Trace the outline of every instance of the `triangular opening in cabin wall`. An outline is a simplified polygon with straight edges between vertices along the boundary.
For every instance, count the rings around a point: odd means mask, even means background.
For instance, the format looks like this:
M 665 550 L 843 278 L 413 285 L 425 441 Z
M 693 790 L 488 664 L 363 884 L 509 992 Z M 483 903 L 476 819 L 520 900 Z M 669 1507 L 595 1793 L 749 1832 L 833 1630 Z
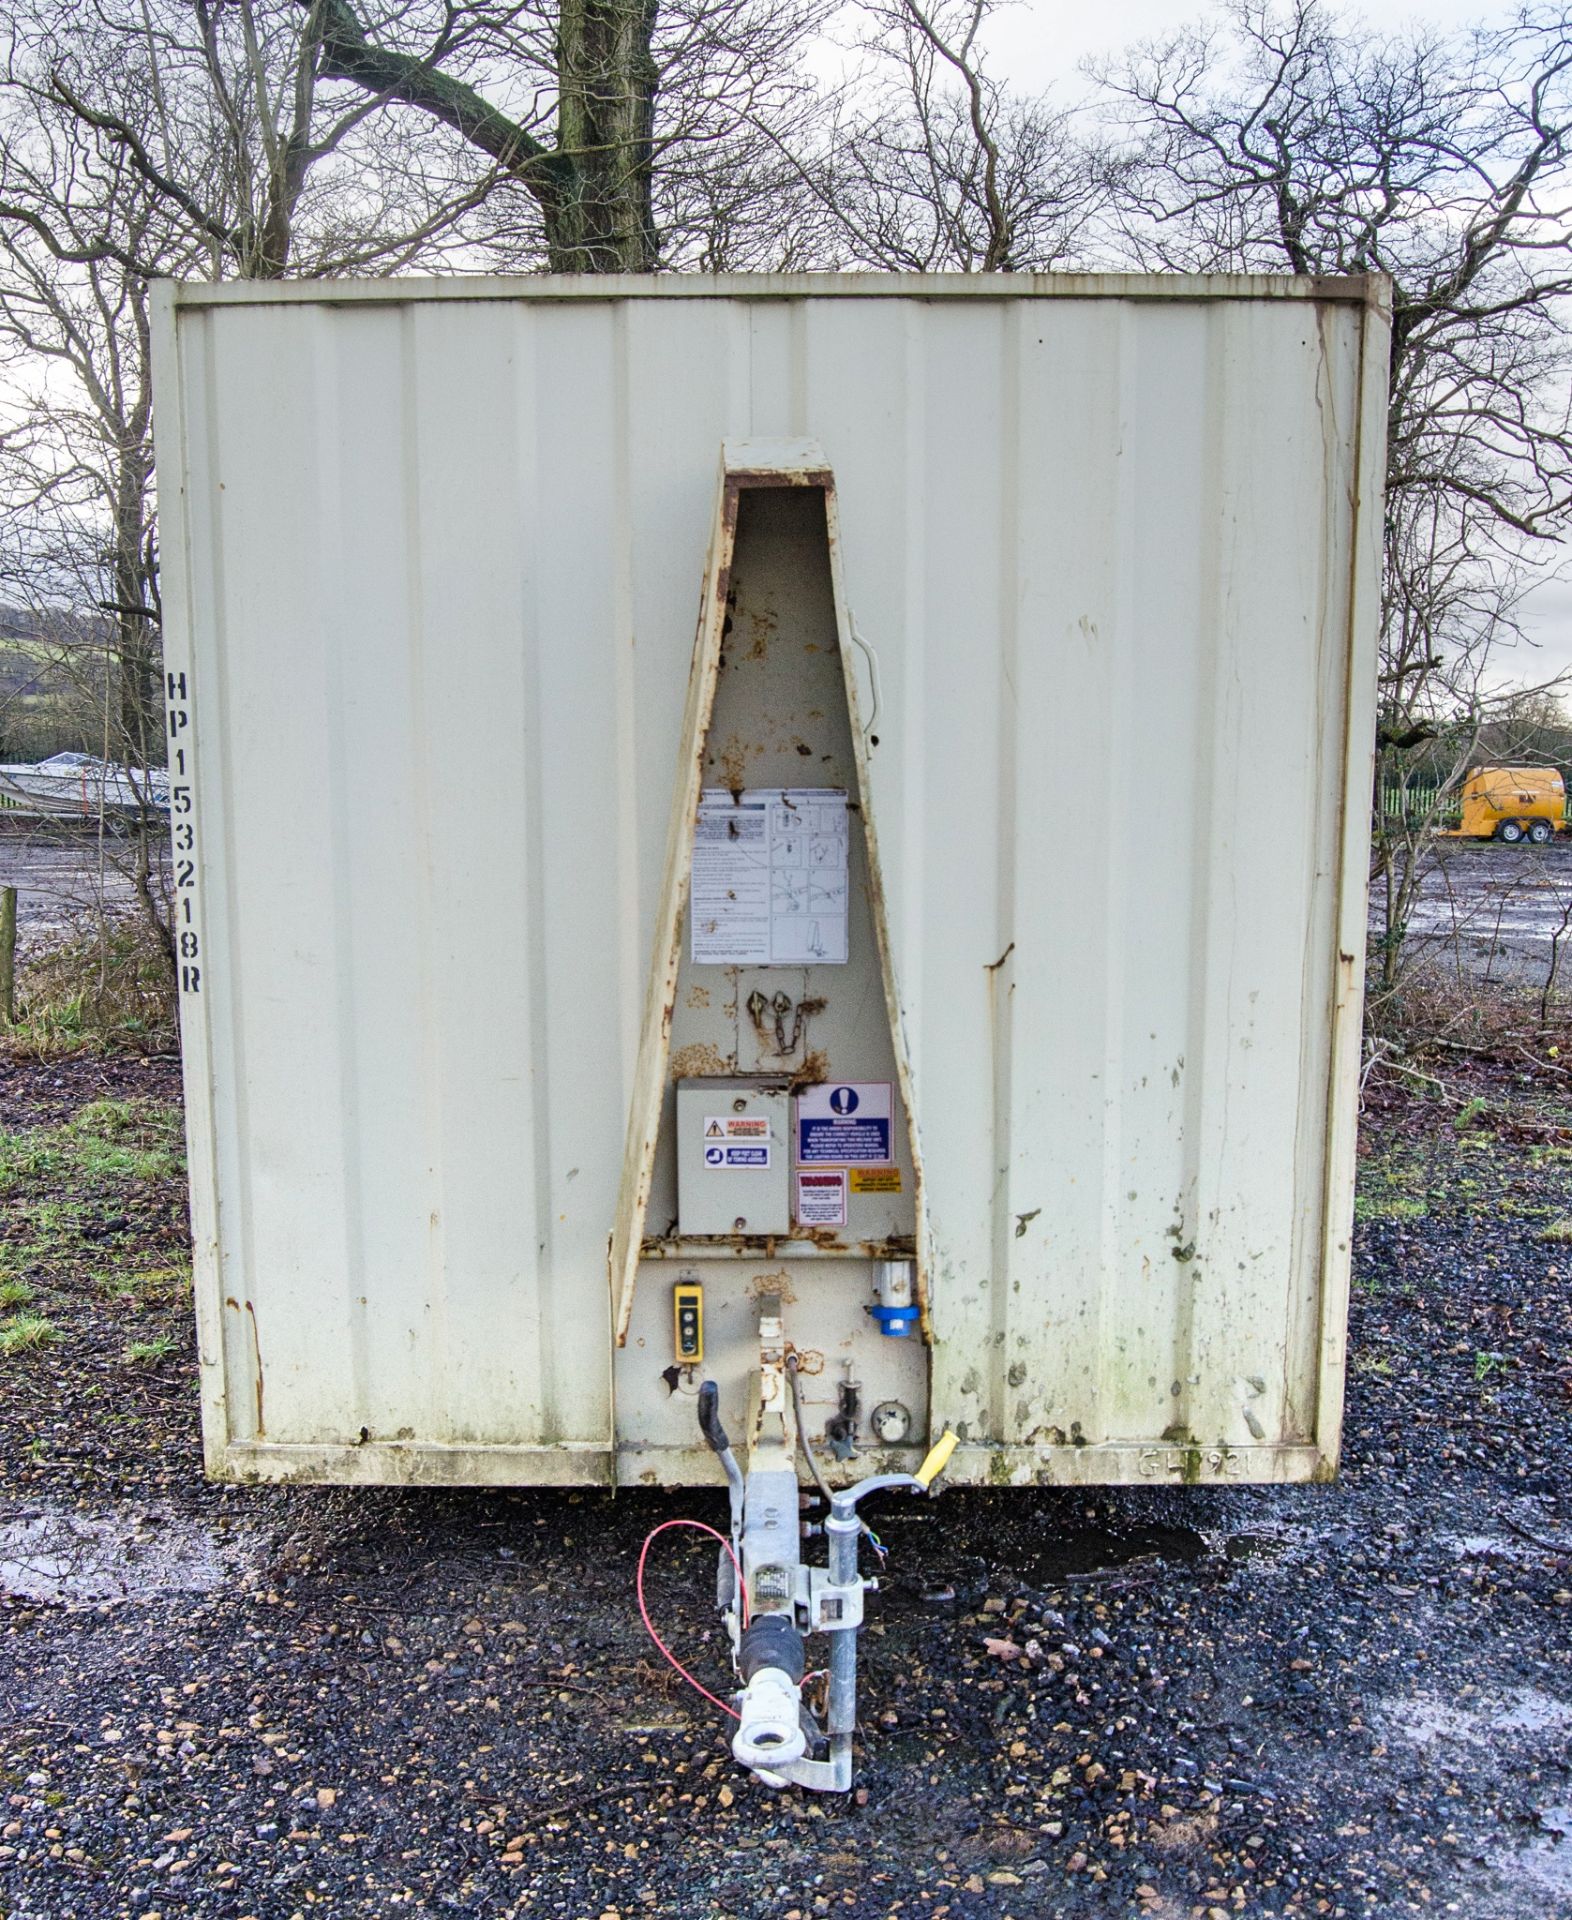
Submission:
M 787 1343 L 799 1353 L 810 1437 L 861 1472 L 869 1455 L 919 1451 L 927 1438 L 927 1365 L 919 1314 L 920 1191 L 870 822 L 847 617 L 838 577 L 834 481 L 814 447 L 729 445 L 694 657 L 682 763 L 613 1264 L 619 1294 L 617 1371 L 665 1379 L 669 1394 L 629 1381 L 622 1449 L 698 1445 L 693 1397 L 702 1378 L 715 1378 L 732 1425 L 744 1424 L 749 1380 L 758 1364 L 760 1301 L 779 1300 Z

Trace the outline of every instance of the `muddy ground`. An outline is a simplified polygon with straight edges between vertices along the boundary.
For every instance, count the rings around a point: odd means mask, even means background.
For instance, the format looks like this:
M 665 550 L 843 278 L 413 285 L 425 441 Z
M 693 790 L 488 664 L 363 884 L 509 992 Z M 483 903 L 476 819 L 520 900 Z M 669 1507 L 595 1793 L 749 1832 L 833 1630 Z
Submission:
M 631 1593 L 639 1542 L 661 1517 L 723 1517 L 721 1497 L 216 1489 L 200 1479 L 179 1154 L 169 1062 L 0 1068 L 0 1684 L 0 1910 L 12 1920 L 118 1916 L 733 1916 L 738 1920 L 998 1920 L 1002 1917 L 1460 1914 L 1478 1920 L 1572 1916 L 1572 1112 L 1498 1072 L 1459 1107 L 1372 1087 L 1362 1179 L 1345 1472 L 1328 1488 L 944 1494 L 930 1504 L 887 1502 L 878 1518 L 892 1561 L 865 1643 L 859 1789 L 845 1801 L 766 1792 L 733 1769 L 719 1715 L 665 1671 L 644 1638 Z M 723 1679 L 707 1553 L 677 1543 L 650 1583 L 654 1612 L 707 1682 Z M 6 1335 L 20 1320 L 54 1329 L 34 1346 Z

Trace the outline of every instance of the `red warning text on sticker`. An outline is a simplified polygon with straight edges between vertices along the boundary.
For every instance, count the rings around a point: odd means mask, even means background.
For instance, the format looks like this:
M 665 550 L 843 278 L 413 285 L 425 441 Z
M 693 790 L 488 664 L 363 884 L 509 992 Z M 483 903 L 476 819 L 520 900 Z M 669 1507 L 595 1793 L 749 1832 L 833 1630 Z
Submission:
M 796 1176 L 796 1220 L 799 1225 L 807 1227 L 842 1226 L 846 1225 L 847 1179 L 845 1168 L 819 1171 L 799 1170 Z

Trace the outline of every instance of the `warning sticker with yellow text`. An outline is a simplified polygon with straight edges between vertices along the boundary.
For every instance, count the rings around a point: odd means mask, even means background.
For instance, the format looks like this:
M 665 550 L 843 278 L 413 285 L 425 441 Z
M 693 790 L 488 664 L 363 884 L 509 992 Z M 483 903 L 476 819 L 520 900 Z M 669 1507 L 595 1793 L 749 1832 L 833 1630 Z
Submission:
M 766 1140 L 770 1138 L 770 1121 L 767 1115 L 731 1115 L 705 1117 L 704 1135 L 705 1141 Z
M 902 1189 L 901 1170 L 895 1166 L 881 1167 L 853 1167 L 850 1171 L 850 1188 L 853 1193 L 900 1193 Z

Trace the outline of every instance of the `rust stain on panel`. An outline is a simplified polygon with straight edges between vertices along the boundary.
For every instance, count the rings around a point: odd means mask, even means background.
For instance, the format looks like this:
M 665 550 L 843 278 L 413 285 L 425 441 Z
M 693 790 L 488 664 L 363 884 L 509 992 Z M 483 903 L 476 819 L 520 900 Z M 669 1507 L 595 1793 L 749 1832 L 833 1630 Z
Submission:
M 729 1076 L 735 1069 L 735 1059 L 723 1055 L 712 1042 L 696 1042 L 675 1050 L 669 1060 L 668 1077 L 673 1081 L 692 1078 Z
M 256 1435 L 258 1439 L 265 1438 L 266 1432 L 264 1406 L 264 1377 L 256 1315 L 253 1302 L 247 1300 L 244 1307 L 250 1321 L 255 1373 L 254 1383 Z
M 749 1279 L 746 1290 L 747 1297 L 755 1300 L 768 1296 L 776 1296 L 786 1305 L 796 1304 L 797 1295 L 788 1269 L 782 1268 L 771 1272 L 759 1273 Z

